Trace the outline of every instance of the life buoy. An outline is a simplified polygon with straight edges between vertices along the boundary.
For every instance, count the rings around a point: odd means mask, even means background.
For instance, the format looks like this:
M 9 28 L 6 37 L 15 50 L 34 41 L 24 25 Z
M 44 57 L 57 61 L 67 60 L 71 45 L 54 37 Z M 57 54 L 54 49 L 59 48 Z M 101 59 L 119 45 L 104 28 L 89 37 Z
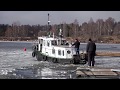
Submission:
M 35 52 L 32 52 L 32 57 L 35 57 Z
M 47 56 L 43 56 L 43 61 L 47 61 Z
M 74 60 L 72 60 L 71 59 L 70 64 L 74 64 Z

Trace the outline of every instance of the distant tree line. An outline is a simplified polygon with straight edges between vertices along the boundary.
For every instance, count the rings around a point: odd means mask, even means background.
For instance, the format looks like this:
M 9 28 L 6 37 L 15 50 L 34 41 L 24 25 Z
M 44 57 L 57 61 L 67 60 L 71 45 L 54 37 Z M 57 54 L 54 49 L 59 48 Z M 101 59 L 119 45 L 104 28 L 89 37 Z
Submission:
M 66 37 L 71 37 L 75 38 L 80 37 L 85 39 L 86 38 L 93 38 L 97 41 L 100 41 L 101 39 L 101 37 L 106 36 L 116 36 L 120 37 L 120 22 L 116 22 L 114 18 L 110 17 L 109 18 L 105 20 L 101 19 L 97 19 L 96 21 L 93 21 L 92 17 L 88 22 L 85 22 L 80 25 L 79 24 L 78 20 L 76 18 L 73 22 L 73 23 L 68 24 L 66 23 L 51 25 L 50 26 L 48 30 L 48 25 L 20 25 L 20 22 L 15 22 L 11 25 L 0 24 L 0 37 L 13 38 L 17 38 L 22 39 L 20 38 L 30 37 L 32 39 L 37 39 L 38 36 L 47 35 L 50 29 L 51 34 L 53 32 L 56 34 L 54 35 L 59 35 L 59 31 L 61 28 L 63 32 L 63 36 Z

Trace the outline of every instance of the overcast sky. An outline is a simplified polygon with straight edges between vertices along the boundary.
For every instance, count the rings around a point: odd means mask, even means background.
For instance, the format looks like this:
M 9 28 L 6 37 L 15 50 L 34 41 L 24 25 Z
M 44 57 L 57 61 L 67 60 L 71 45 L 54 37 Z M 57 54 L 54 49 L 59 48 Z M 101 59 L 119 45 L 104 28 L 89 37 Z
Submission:
M 77 19 L 79 23 L 80 24 L 84 22 L 88 22 L 90 20 L 91 16 L 95 22 L 97 18 L 98 19 L 102 19 L 106 20 L 109 17 L 113 17 L 117 22 L 120 21 L 120 11 L 0 11 L 0 24 L 10 24 L 10 25 L 14 22 L 19 21 L 22 26 L 22 24 L 26 25 L 24 24 L 34 25 L 38 24 L 42 25 L 46 25 L 47 23 L 48 17 L 48 13 L 50 14 L 50 18 L 51 24 L 59 24 L 64 22 L 69 23 L 75 22 L 73 21 L 76 19 Z

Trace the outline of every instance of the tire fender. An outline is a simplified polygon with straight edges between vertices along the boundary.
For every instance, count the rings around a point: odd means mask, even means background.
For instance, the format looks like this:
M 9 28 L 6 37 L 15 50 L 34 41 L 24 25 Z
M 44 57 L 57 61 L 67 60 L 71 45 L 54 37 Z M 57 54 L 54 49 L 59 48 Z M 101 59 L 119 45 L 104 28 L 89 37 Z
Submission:
M 36 56 L 35 52 L 32 52 L 32 57 L 35 57 Z

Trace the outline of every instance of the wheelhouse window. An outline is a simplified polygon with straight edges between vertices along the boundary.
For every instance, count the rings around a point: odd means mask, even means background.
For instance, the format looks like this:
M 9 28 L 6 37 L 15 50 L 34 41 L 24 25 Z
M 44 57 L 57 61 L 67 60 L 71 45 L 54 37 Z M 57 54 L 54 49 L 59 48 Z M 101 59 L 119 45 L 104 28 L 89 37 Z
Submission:
M 52 40 L 52 45 L 57 45 L 57 40 Z
M 58 40 L 58 44 L 61 45 L 66 45 L 66 40 Z
M 44 39 L 43 44 L 45 47 L 45 41 Z
M 41 39 L 40 42 L 40 44 L 43 44 L 43 39 Z
M 39 45 L 41 41 L 39 38 Z
M 65 39 L 64 41 L 63 39 L 61 42 L 61 45 L 65 45 L 66 43 Z
M 48 47 L 50 44 L 48 40 L 47 45 Z

